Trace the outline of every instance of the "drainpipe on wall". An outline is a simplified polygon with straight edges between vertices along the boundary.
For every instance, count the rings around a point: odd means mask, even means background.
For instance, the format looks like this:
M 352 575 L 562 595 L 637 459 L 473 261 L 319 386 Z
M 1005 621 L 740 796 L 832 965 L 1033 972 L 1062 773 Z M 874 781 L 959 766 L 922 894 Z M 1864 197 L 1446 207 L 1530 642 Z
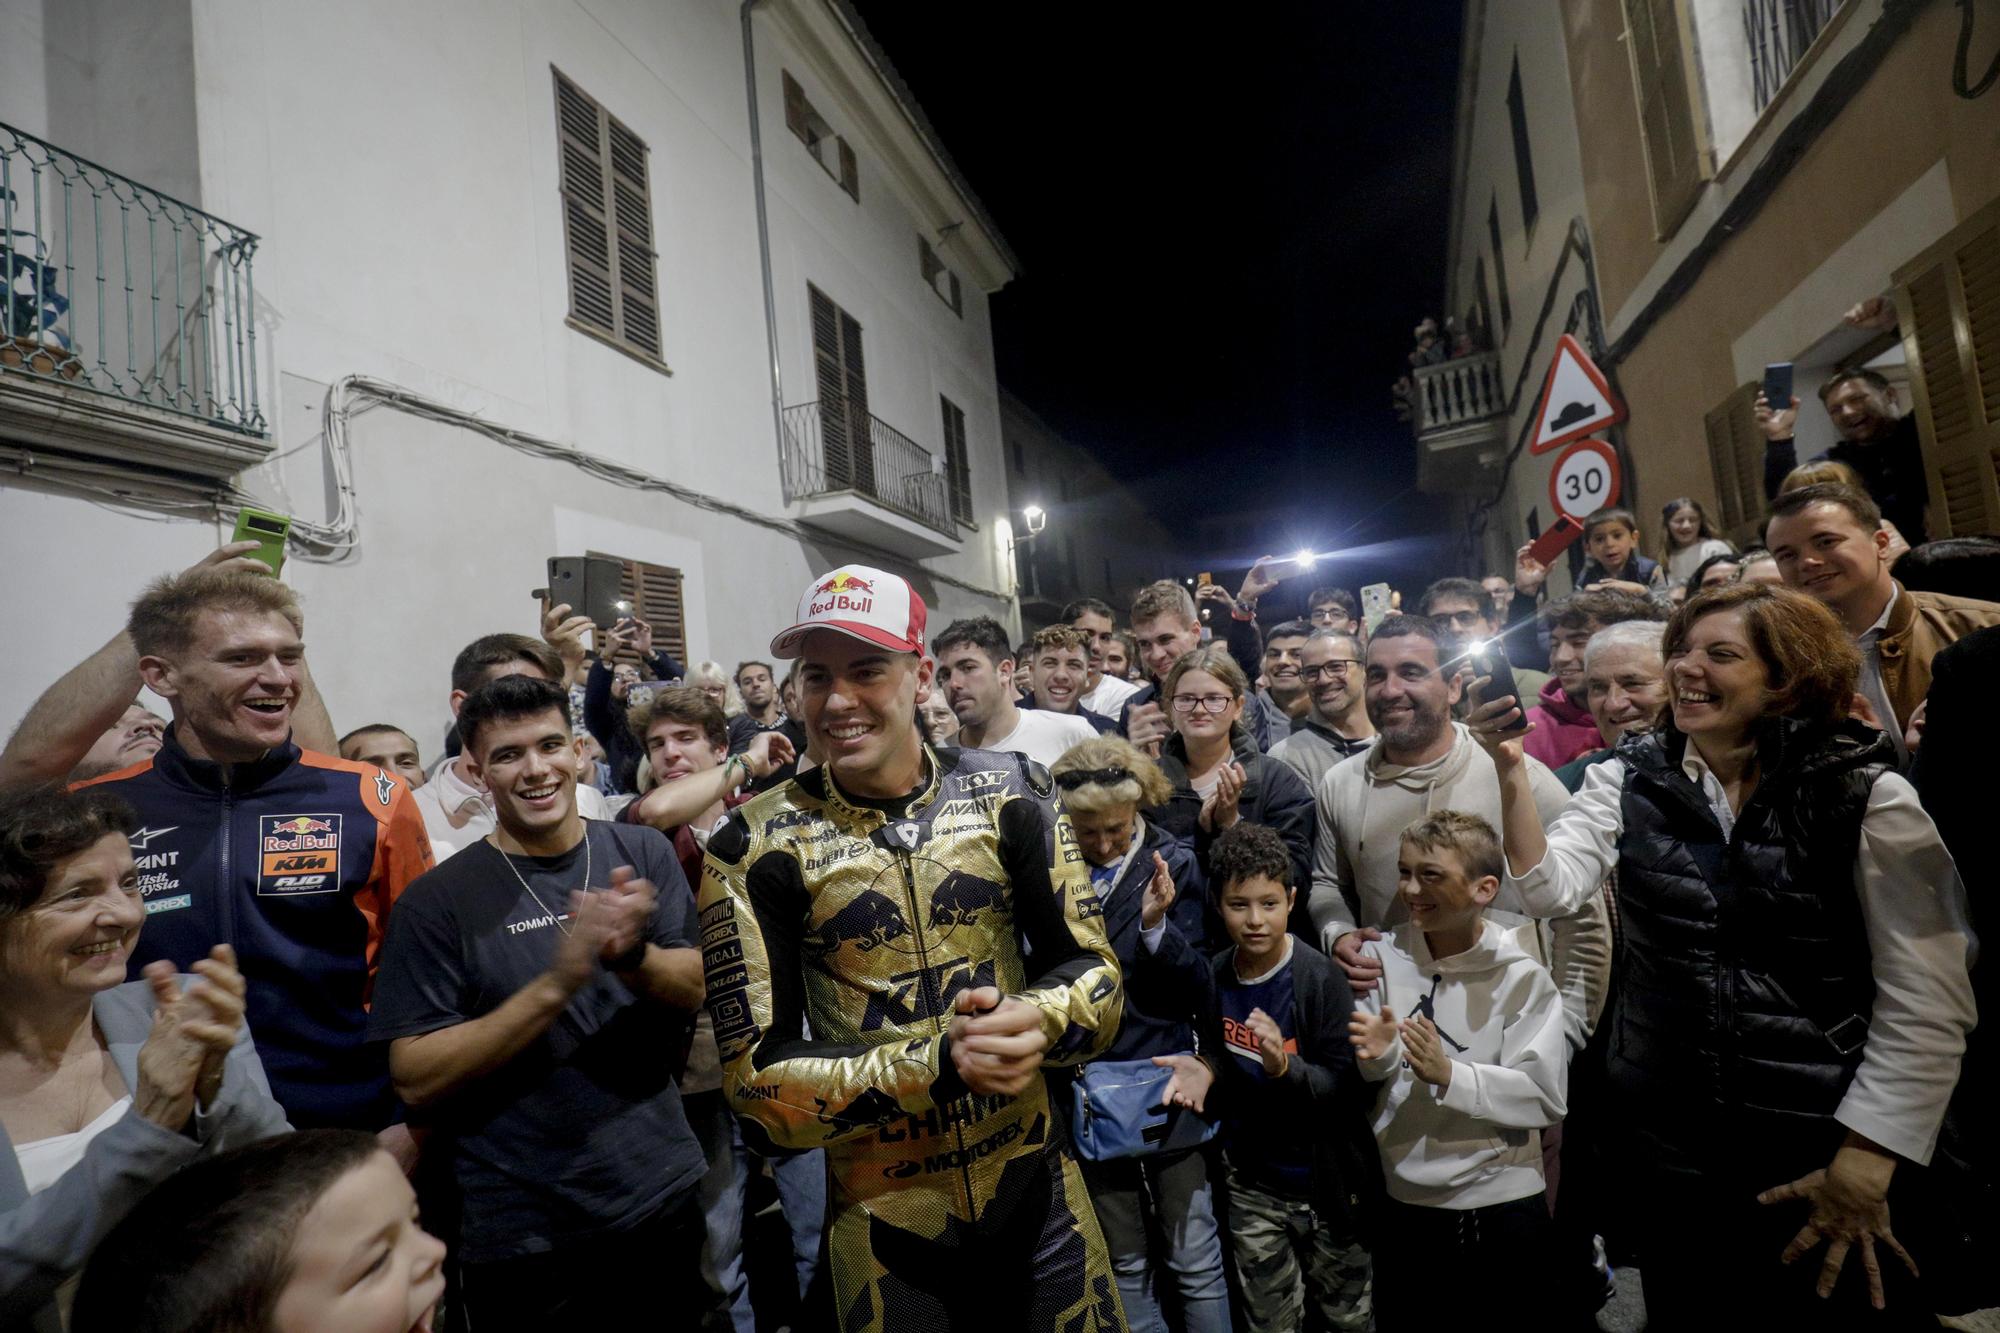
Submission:
M 743 0 L 740 10 L 759 252 L 769 360 L 774 437 L 779 454 L 781 478 L 784 472 L 784 434 L 782 422 L 782 383 L 770 246 L 755 62 L 752 12 L 759 0 Z

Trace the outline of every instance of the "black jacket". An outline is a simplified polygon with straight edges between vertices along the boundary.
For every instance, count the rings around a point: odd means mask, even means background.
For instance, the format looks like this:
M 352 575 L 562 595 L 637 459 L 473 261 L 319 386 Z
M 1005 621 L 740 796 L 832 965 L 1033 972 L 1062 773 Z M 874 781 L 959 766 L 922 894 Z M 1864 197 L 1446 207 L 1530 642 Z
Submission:
M 1726 837 L 1701 793 L 1680 770 L 1687 739 L 1673 731 L 1627 738 L 1617 750 L 1630 769 L 1623 788 L 1618 884 L 1624 965 L 1608 1060 L 1609 1083 L 1628 1107 L 1644 1108 L 1639 1128 L 1649 1156 L 1699 1171 L 1718 1133 L 1732 1142 L 1826 1146 L 1834 1114 L 1859 1062 L 1874 995 L 1869 946 L 1853 879 L 1863 813 L 1876 778 L 1894 767 L 1894 751 L 1883 734 L 1854 722 L 1827 727 L 1780 719 L 1765 723 L 1758 740 L 1762 777 Z
M 1169 928 L 1156 955 L 1141 950 L 1127 974 L 1128 999 L 1169 1012 L 1178 1005 L 1195 1019 L 1200 1052 L 1217 1074 L 1205 1113 L 1233 1118 L 1240 1124 L 1265 1119 L 1312 1125 L 1314 1206 L 1335 1224 L 1335 1233 L 1355 1234 L 1366 1240 L 1385 1192 L 1380 1161 L 1367 1116 L 1374 1090 L 1358 1075 L 1347 1026 L 1356 1006 L 1346 975 L 1325 956 L 1294 935 L 1291 965 L 1297 1050 L 1283 1078 L 1261 1084 L 1248 1077 L 1224 1041 L 1219 996 L 1233 966 L 1234 948 L 1224 947 L 1202 969 L 1184 938 Z
M 1283 839 L 1289 851 L 1297 900 L 1291 928 L 1305 940 L 1316 939 L 1305 904 L 1309 896 L 1317 824 L 1313 793 L 1290 767 L 1259 752 L 1240 726 L 1234 738 L 1235 760 L 1243 766 L 1247 780 L 1238 803 L 1240 819 L 1272 828 Z M 1206 878 L 1208 874 L 1208 854 L 1216 835 L 1201 828 L 1199 818 L 1202 802 L 1190 782 L 1183 739 L 1177 733 L 1168 738 L 1158 765 L 1175 789 L 1166 803 L 1146 812 L 1148 817 L 1191 846 Z M 1210 908 L 1209 935 L 1219 945 L 1226 937 Z
M 1925 542 L 1924 513 L 1929 497 L 1927 476 L 1914 414 L 1904 416 L 1879 443 L 1858 443 L 1842 440 L 1816 459 L 1828 459 L 1853 466 L 1885 518 L 1894 525 L 1912 547 Z M 1774 498 L 1786 475 L 1799 463 L 1794 439 L 1767 442 L 1765 458 L 1765 489 L 1767 500 Z

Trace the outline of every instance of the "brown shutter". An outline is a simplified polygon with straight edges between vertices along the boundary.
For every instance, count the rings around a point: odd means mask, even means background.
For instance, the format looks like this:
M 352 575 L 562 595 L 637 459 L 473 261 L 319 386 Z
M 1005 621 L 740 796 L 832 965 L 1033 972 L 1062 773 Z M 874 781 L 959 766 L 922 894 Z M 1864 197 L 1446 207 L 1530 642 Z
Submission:
M 1931 489 L 1930 536 L 1965 535 L 2000 531 L 2000 348 L 2000 200 L 1980 210 L 1895 275 L 1897 301 L 1920 437 L 1924 448 Z
M 1656 235 L 1669 236 L 1691 207 L 1703 183 L 1702 153 L 1696 139 L 1692 89 L 1688 77 L 1688 64 L 1676 0 L 1623 0 L 1629 54 L 1634 76 L 1644 151 L 1649 173 Z
M 838 146 L 840 167 L 839 180 L 841 187 L 858 202 L 859 196 L 858 167 L 857 157 L 852 148 L 844 138 L 839 138 L 837 142 Z
M 606 118 L 610 150 L 612 201 L 617 241 L 617 287 L 621 317 L 618 332 L 630 344 L 656 357 L 661 354 L 655 254 L 650 216 L 647 146 L 617 120 Z
M 786 125 L 788 129 L 809 145 L 813 142 L 810 121 L 810 108 L 802 88 L 788 70 L 782 76 Z
M 956 521 L 972 523 L 969 468 L 964 412 L 957 405 L 941 395 L 940 399 L 951 514 Z
M 1705 415 L 1705 427 L 1721 525 L 1732 539 L 1742 540 L 1745 529 L 1754 528 L 1764 512 L 1762 481 L 1764 439 L 1754 420 L 1754 401 L 1760 386 L 1753 382 L 1732 392 L 1723 402 Z
M 809 285 L 809 301 L 818 399 L 824 490 L 840 490 L 852 487 L 854 474 L 853 445 L 847 402 L 847 379 L 841 357 L 840 308 L 817 289 Z
M 853 442 L 854 484 L 857 490 L 870 495 L 877 494 L 872 437 L 872 418 L 869 410 L 861 327 L 845 310 L 839 312 L 842 358 L 845 376 L 845 400 L 850 438 Z
M 587 552 L 591 557 L 618 561 L 621 566 L 621 593 L 633 606 L 635 616 L 652 625 L 655 651 L 665 651 L 682 663 L 687 664 L 686 635 L 681 572 L 671 567 L 654 565 L 600 552 Z M 639 654 L 626 648 L 614 653 L 606 661 L 639 665 Z
M 606 205 L 606 176 L 598 104 L 557 72 L 555 76 L 564 207 L 566 245 L 573 318 L 609 333 L 616 332 L 616 306 L 612 276 L 611 231 Z

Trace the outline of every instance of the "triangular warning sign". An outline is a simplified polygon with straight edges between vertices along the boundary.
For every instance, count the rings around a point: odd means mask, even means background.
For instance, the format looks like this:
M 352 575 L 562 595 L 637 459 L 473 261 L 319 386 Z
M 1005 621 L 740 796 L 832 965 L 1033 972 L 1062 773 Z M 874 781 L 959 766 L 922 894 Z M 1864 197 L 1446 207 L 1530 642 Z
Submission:
M 1540 455 L 1626 418 L 1625 408 L 1611 393 L 1605 378 L 1573 336 L 1565 333 L 1559 341 L 1538 408 L 1536 429 L 1529 453 Z

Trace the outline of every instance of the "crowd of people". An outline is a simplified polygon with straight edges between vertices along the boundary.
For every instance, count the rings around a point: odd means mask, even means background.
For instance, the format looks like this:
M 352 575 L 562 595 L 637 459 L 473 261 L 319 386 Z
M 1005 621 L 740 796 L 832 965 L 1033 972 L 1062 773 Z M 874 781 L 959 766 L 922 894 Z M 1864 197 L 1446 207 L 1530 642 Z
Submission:
M 684 664 L 638 619 L 604 626 L 549 606 L 537 634 L 489 633 L 451 660 L 441 747 L 390 721 L 337 731 L 311 679 L 298 601 L 241 543 L 144 589 L 119 634 L 46 691 L 0 754 L 0 1310 L 4 1328 L 142 1331 L 598 1328 L 644 1319 L 728 1329 L 1407 1329 L 1480 1318 L 1589 1329 L 1624 1266 L 1638 1269 L 1650 1327 L 1920 1327 L 1990 1304 L 1992 1062 L 1974 1026 L 1987 985 L 1972 918 L 1993 864 L 1976 845 L 1995 714 L 1978 693 L 2000 655 L 2000 540 L 1925 541 L 1923 483 L 1883 385 L 1856 371 L 1821 393 L 1846 444 L 1797 468 L 1788 408 L 1760 406 L 1773 460 L 1761 547 L 1737 550 L 1691 498 L 1665 505 L 1655 547 L 1629 510 L 1593 513 L 1567 597 L 1524 547 L 1510 573 L 1441 578 L 1370 624 L 1346 589 L 1311 590 L 1297 619 L 1259 616 L 1287 596 L 1276 561 L 1258 561 L 1239 587 L 1153 583 L 1124 608 L 1084 599 L 1018 644 L 990 617 L 930 626 L 923 599 L 896 573 L 850 565 L 810 584 L 763 658 Z M 756 1219 L 775 1203 L 782 1272 L 753 1279 Z

